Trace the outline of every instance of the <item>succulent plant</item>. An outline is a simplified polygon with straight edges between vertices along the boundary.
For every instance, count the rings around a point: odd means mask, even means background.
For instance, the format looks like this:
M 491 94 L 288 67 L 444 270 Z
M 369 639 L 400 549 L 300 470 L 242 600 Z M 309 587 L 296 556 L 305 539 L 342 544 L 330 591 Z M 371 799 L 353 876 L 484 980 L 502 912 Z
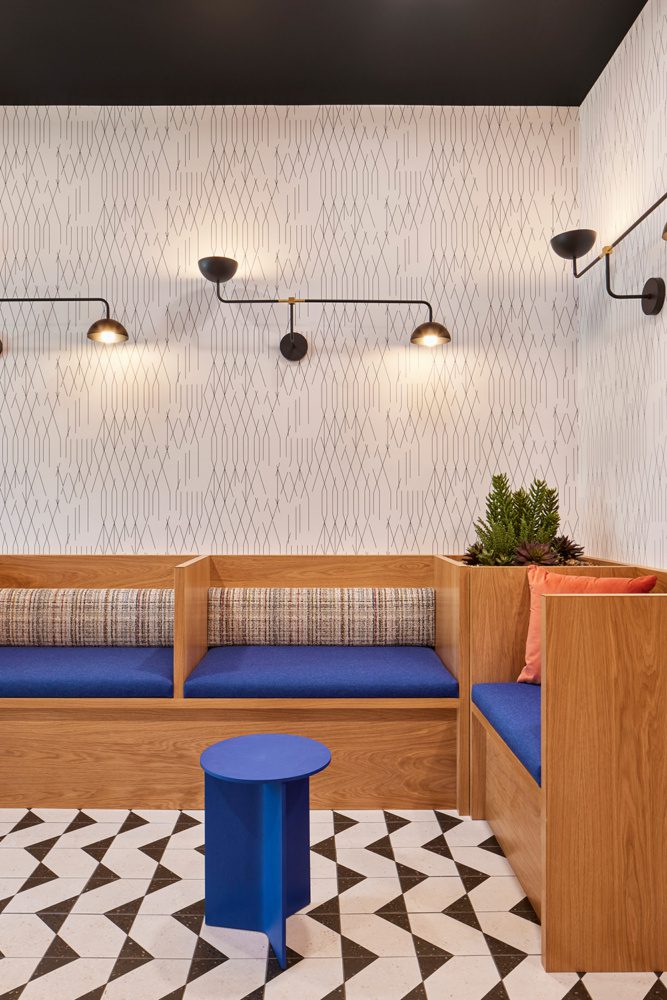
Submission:
M 559 562 L 564 563 L 578 562 L 584 556 L 584 548 L 578 544 L 567 535 L 556 536 L 552 541 L 551 546 L 558 559 Z
M 462 561 L 467 565 L 478 565 L 483 551 L 481 544 L 475 543 L 468 547 Z
M 531 564 L 547 566 L 557 564 L 559 560 L 557 555 L 553 550 L 550 544 L 545 542 L 531 541 L 523 543 L 517 547 L 515 555 L 515 563 L 519 565 L 526 565 Z

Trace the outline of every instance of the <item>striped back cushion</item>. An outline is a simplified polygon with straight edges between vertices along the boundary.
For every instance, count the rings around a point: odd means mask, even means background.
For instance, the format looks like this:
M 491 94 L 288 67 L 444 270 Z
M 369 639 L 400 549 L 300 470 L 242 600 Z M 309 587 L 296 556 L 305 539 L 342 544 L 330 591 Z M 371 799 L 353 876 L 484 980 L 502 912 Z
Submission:
M 393 645 L 434 646 L 435 602 L 432 588 L 210 588 L 208 602 L 208 646 L 245 645 L 314 645 L 373 646 Z
M 174 591 L 159 589 L 46 589 L 0 589 L 0 646 L 107 646 L 152 647 L 173 646 Z

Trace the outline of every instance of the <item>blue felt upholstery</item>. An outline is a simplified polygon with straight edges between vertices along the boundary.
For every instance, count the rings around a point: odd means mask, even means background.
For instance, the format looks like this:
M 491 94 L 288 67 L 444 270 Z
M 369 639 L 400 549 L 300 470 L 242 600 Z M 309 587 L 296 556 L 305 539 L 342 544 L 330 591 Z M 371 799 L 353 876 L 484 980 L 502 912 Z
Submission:
M 0 647 L 0 697 L 76 697 L 80 698 L 117 697 L 173 697 L 173 649 L 168 647 L 5 647 Z
M 185 682 L 185 696 L 193 698 L 270 697 L 286 698 L 351 697 L 435 697 L 452 698 L 458 696 L 458 684 L 431 648 L 410 646 L 231 646 L 211 648 Z
M 488 683 L 472 685 L 472 701 L 534 778 L 538 785 L 541 785 L 541 686 L 532 684 L 511 682 L 512 683 Z

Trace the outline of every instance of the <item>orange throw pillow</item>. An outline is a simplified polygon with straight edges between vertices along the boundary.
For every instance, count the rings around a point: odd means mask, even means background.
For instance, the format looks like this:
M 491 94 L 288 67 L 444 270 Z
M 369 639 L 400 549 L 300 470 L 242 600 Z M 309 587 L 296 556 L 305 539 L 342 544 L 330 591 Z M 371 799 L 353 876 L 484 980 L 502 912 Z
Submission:
M 528 580 L 530 588 L 530 614 L 525 657 L 525 665 L 518 679 L 519 682 L 541 684 L 541 597 L 545 594 L 626 594 L 651 592 L 657 581 L 656 575 L 632 578 L 622 577 L 599 577 L 552 573 L 539 566 L 531 566 L 528 571 Z

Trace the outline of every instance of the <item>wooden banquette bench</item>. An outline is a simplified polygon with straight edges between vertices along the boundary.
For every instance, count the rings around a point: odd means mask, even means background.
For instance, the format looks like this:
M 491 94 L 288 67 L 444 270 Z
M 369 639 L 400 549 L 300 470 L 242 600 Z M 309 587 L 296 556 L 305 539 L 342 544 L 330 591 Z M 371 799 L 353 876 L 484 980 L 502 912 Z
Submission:
M 185 712 L 212 720 L 202 728 L 200 743 L 249 732 L 295 732 L 324 741 L 333 752 L 332 764 L 313 785 L 313 803 L 321 807 L 455 808 L 460 794 L 467 798 L 468 782 L 467 728 L 461 754 L 458 749 L 460 718 L 469 714 L 461 708 L 457 626 L 437 577 L 437 558 L 430 556 L 211 556 L 198 559 L 176 570 L 177 615 L 175 688 Z M 179 609 L 184 609 L 180 628 Z
M 204 794 L 198 757 L 204 747 L 225 737 L 252 732 L 296 732 L 322 739 L 334 752 L 334 763 L 313 786 L 312 803 L 318 807 L 468 807 L 468 684 L 460 672 L 458 611 L 441 579 L 438 558 L 379 556 L 304 557 L 0 556 L 0 590 L 22 591 L 23 633 L 15 628 L 10 641 L 37 641 L 38 646 L 0 646 L 0 805 L 200 808 Z M 174 588 L 173 655 L 164 633 L 156 646 L 140 609 L 147 598 L 166 617 Z M 291 589 L 306 606 L 287 615 L 281 596 Z M 109 627 L 109 601 L 122 620 Z M 266 643 L 274 624 L 283 634 Z M 263 630 L 262 643 L 246 641 Z M 44 644 L 57 628 L 53 647 Z
M 471 656 L 471 815 L 490 824 L 542 923 L 542 960 L 547 971 L 647 971 L 667 968 L 667 849 L 667 575 L 635 566 L 586 567 L 578 571 L 593 575 L 640 576 L 655 573 L 659 580 L 654 592 L 644 595 L 549 595 L 542 598 L 542 686 L 514 683 L 522 666 L 529 610 L 529 593 L 524 571 L 511 568 L 475 580 L 475 589 L 485 593 L 485 635 L 476 637 L 476 656 Z

